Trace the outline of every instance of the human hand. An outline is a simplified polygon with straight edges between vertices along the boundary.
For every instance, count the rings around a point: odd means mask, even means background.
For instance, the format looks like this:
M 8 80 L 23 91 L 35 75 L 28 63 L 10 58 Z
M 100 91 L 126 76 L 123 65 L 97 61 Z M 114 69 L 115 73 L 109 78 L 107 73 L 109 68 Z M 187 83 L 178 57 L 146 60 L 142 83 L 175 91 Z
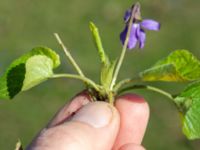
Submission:
M 28 150 L 112 150 L 144 150 L 141 144 L 145 131 L 149 116 L 149 109 L 148 105 L 143 98 L 136 95 L 131 94 L 127 94 L 118 98 L 115 104 L 115 108 L 109 104 L 105 102 L 99 102 L 89 103 L 90 99 L 87 93 L 83 92 L 74 98 L 70 103 L 65 105 L 55 116 L 50 122 L 47 127 L 40 132 L 27 149 Z

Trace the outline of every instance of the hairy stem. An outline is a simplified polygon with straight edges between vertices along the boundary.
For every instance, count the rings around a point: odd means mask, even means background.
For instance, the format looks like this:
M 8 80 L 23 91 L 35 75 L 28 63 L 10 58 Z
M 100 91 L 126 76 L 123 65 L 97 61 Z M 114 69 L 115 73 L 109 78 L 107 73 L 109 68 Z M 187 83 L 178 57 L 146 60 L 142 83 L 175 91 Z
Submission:
M 75 61 L 74 59 L 66 47 L 63 43 L 59 35 L 57 34 L 59 33 L 54 33 L 54 35 L 58 42 L 61 46 L 65 53 L 67 57 L 76 70 L 79 74 L 80 76 L 85 77 L 85 76 L 78 65 Z
M 173 96 L 169 93 L 165 91 L 155 87 L 147 85 L 132 85 L 134 86 L 130 86 L 122 89 L 118 92 L 121 93 L 129 90 L 136 89 L 145 89 L 159 93 L 165 96 L 174 101 L 174 100 Z
M 121 87 L 125 85 L 133 82 L 138 82 L 142 80 L 138 77 L 134 78 L 129 78 L 122 80 L 115 85 L 114 87 L 114 91 L 118 91 Z
M 86 83 L 94 88 L 96 91 L 100 91 L 100 86 L 95 83 L 95 82 L 88 78 L 80 76 L 81 75 L 69 74 L 55 74 L 50 78 L 62 78 L 60 77 L 70 78 L 77 79 L 83 81 L 85 83 Z
M 139 5 L 139 3 L 135 3 L 137 4 L 133 7 L 131 17 L 129 21 L 127 34 L 126 37 L 121 53 L 120 57 L 117 64 L 113 77 L 110 87 L 110 90 L 113 90 L 113 88 L 117 79 L 120 69 L 124 59 L 125 55 L 129 40 L 130 36 L 130 34 L 132 26 L 136 11 L 137 7 L 141 7 Z

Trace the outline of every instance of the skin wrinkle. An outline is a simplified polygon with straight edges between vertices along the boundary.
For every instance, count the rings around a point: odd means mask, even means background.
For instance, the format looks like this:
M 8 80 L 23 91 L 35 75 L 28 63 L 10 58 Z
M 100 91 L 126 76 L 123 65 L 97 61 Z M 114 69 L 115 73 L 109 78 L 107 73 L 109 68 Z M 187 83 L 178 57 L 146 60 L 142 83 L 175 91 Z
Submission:
M 88 145 L 92 146 L 89 139 L 87 137 L 84 130 L 83 132 L 82 129 L 76 128 L 75 129 L 77 122 L 73 122 L 72 124 L 71 122 L 69 127 L 68 124 L 68 123 L 54 127 L 51 128 L 47 130 L 41 134 L 40 135 L 37 141 L 34 145 L 39 145 L 38 149 L 36 149 L 38 148 L 33 146 L 35 149 L 33 150 L 44 150 L 44 148 L 50 149 L 54 148 L 58 149 L 58 147 L 54 147 L 54 145 L 64 145 L 61 143 L 67 143 L 69 144 L 64 144 L 69 146 L 68 148 L 75 150 L 77 149 L 78 150 L 82 148 L 83 147 L 88 149 L 89 150 L 93 150 L 92 147 L 88 147 Z M 70 131 L 72 130 L 76 130 L 76 132 L 80 133 L 81 136 L 77 136 Z M 49 143 L 49 141 L 53 141 L 49 139 L 52 139 L 56 141 L 52 148 L 52 143 Z M 67 148 L 61 147 L 59 147 L 59 150 L 63 150 Z M 84 127 L 84 129 L 90 131 L 89 127 Z M 71 138 L 67 138 L 64 142 L 63 140 L 66 137 L 70 137 Z M 65 128 L 68 128 L 68 130 L 65 130 Z M 62 140 L 58 140 L 58 139 L 62 139 Z M 48 146 L 50 145 L 51 147 Z M 85 126 L 87 126 L 86 124 Z M 48 138 L 49 140 L 47 140 Z
M 48 123 L 47 127 L 43 129 L 37 134 L 32 142 L 27 148 L 27 150 L 36 142 L 38 142 L 38 140 L 36 139 L 40 138 L 40 135 L 44 133 L 50 128 L 56 127 L 56 126 L 60 125 L 71 118 L 69 117 L 72 117 L 72 114 L 79 110 L 82 107 L 88 103 L 92 101 L 90 96 L 87 90 L 84 91 L 76 95 L 69 104 L 64 105 L 64 106 L 61 110 L 57 112 L 50 122 Z
M 111 149 L 113 144 L 114 144 L 115 139 L 111 138 L 111 136 L 117 137 L 115 136 L 117 135 L 119 128 L 120 127 L 115 125 L 119 123 L 119 116 L 118 112 L 115 108 L 108 104 L 104 102 L 97 102 L 97 105 L 99 103 L 103 104 L 104 107 L 108 107 L 111 111 L 112 114 L 108 124 L 100 128 L 95 128 L 90 125 L 84 123 L 79 121 L 66 121 L 65 123 L 55 126 L 51 126 L 51 127 L 41 131 L 40 135 L 38 136 L 36 140 L 31 146 L 32 148 L 26 150 L 33 150 L 31 149 L 38 150 L 55 150 L 53 149 L 65 150 L 66 148 L 62 147 L 54 147 L 57 145 L 63 145 L 67 146 L 67 149 L 78 150 L 82 149 L 87 150 L 102 150 L 102 146 L 105 145 L 104 150 L 109 150 Z M 102 141 L 94 142 L 90 142 L 94 140 L 92 139 L 103 139 Z M 109 144 L 104 145 L 104 141 L 103 140 L 109 141 Z M 107 133 L 109 132 L 107 131 L 113 131 L 111 132 Z M 51 141 L 55 141 L 55 143 L 53 142 Z M 51 147 L 48 146 L 51 145 Z M 63 140 L 58 140 L 61 139 Z
M 70 119 L 75 113 L 85 105 L 92 101 L 90 96 L 89 95 L 87 91 L 85 91 L 81 93 L 76 96 L 75 96 L 74 100 L 69 103 L 68 105 L 63 107 L 53 118 L 50 122 L 48 126 L 47 124 L 47 128 L 51 128 L 50 127 L 59 125 Z
M 111 119 L 107 120 L 109 121 L 108 125 L 102 127 L 96 128 L 84 122 L 73 120 L 68 120 L 61 124 L 54 126 L 48 127 L 50 128 L 45 129 L 40 132 L 40 136 L 36 140 L 32 142 L 32 148 L 26 150 L 57 150 L 55 149 L 64 150 L 68 149 L 71 150 L 112 150 L 117 150 L 128 143 L 137 143 L 134 145 L 138 146 L 140 144 L 140 140 L 142 140 L 143 132 L 146 122 L 144 115 L 147 116 L 148 111 L 146 103 L 142 97 L 131 94 L 126 94 L 125 96 L 121 96 L 117 99 L 114 107 L 107 103 L 103 102 L 95 102 L 92 104 L 88 104 L 90 109 L 89 114 L 95 110 L 107 107 L 111 109 L 112 115 Z M 76 100 L 80 100 L 85 97 L 79 96 L 74 98 L 72 101 Z M 123 119 L 124 124 L 123 128 L 120 128 L 120 124 Z M 138 122 L 137 119 L 139 119 L 138 116 L 144 118 Z M 121 112 L 124 112 L 124 115 L 120 118 Z M 129 120 L 124 120 L 127 116 L 128 116 Z M 120 131 L 122 133 L 119 138 Z M 132 150 L 130 145 L 128 148 Z M 141 126 L 136 125 L 138 124 L 142 124 Z M 139 131 L 136 130 L 141 130 L 141 134 Z M 130 134 L 128 137 L 125 135 Z M 138 148 L 142 148 L 140 145 Z M 64 110 L 67 111 L 66 107 Z M 133 118 L 134 122 L 131 121 Z M 144 124 L 144 128 L 142 127 Z

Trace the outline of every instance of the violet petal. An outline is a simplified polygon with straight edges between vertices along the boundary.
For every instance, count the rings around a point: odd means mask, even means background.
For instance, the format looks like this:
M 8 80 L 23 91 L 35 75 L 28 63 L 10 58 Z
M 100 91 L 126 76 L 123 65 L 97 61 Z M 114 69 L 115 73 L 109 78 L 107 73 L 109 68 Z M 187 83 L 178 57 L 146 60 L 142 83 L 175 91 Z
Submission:
M 139 43 L 139 47 L 140 49 L 144 48 L 145 43 L 146 39 L 146 34 L 144 30 L 140 28 L 138 28 L 137 33 Z
M 139 24 L 133 24 L 131 30 L 128 44 L 127 48 L 130 49 L 131 49 L 135 48 L 138 40 L 136 33 L 138 28 L 139 28 Z
M 136 45 L 138 40 L 136 34 L 137 29 L 139 26 L 139 24 L 133 24 L 131 30 L 129 40 L 127 47 L 129 49 L 135 48 Z M 122 33 L 121 31 L 120 38 L 120 39 L 123 45 L 124 45 L 125 39 L 126 41 L 126 37 L 128 30 L 128 26 L 126 26 L 124 30 L 123 31 Z
M 120 33 L 120 39 L 123 45 L 124 45 L 124 43 L 125 41 L 128 28 L 127 25 L 124 30 Z
M 125 23 L 127 23 L 130 18 L 131 14 L 131 9 L 129 9 L 125 12 L 124 19 Z
M 148 19 L 146 19 L 142 21 L 141 24 L 142 27 L 149 30 L 153 30 L 158 31 L 160 28 L 160 23 L 154 20 Z

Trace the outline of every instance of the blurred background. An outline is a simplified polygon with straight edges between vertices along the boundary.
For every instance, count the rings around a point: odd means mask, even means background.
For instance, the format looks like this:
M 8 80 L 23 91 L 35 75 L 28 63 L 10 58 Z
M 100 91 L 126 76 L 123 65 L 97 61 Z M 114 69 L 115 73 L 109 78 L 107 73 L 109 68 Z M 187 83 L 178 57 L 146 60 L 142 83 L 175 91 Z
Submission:
M 48 46 L 61 55 L 62 65 L 54 72 L 63 72 L 74 73 L 74 70 L 66 59 L 63 52 L 53 36 L 53 32 L 58 32 L 69 49 L 87 76 L 97 81 L 99 80 L 99 63 L 97 53 L 92 41 L 88 26 L 88 21 L 94 21 L 99 28 L 104 46 L 107 52 L 113 59 L 119 56 L 122 47 L 119 40 L 119 33 L 124 29 L 123 19 L 123 15 L 126 9 L 130 7 L 134 1 L 130 0 L 59 0 L 5 0 L 0 1 L 0 74 L 3 73 L 12 60 L 29 51 L 34 47 L 40 45 Z M 147 41 L 144 50 L 136 50 L 128 52 L 125 62 L 120 73 L 120 78 L 129 77 L 148 67 L 160 58 L 164 57 L 176 49 L 187 49 L 200 58 L 200 44 L 199 40 L 200 30 L 200 0 L 141 0 L 143 18 L 149 18 L 157 20 L 163 24 L 160 32 L 155 32 L 151 31 L 147 32 Z M 78 92 L 80 92 L 84 87 L 81 82 L 72 80 L 60 79 L 52 79 L 24 93 L 19 94 L 12 100 L 0 100 L 0 150 L 13 150 L 17 139 L 21 139 L 23 145 L 27 145 L 41 128 L 44 127 L 49 120 L 57 110 Z M 144 140 L 143 145 L 149 150 L 200 150 L 200 141 L 188 141 L 182 133 L 179 115 L 174 106 L 168 99 L 156 93 L 138 91 L 133 92 L 142 95 L 149 103 L 151 110 L 150 120 Z M 184 84 L 156 83 L 151 84 L 176 94 L 186 86 Z

